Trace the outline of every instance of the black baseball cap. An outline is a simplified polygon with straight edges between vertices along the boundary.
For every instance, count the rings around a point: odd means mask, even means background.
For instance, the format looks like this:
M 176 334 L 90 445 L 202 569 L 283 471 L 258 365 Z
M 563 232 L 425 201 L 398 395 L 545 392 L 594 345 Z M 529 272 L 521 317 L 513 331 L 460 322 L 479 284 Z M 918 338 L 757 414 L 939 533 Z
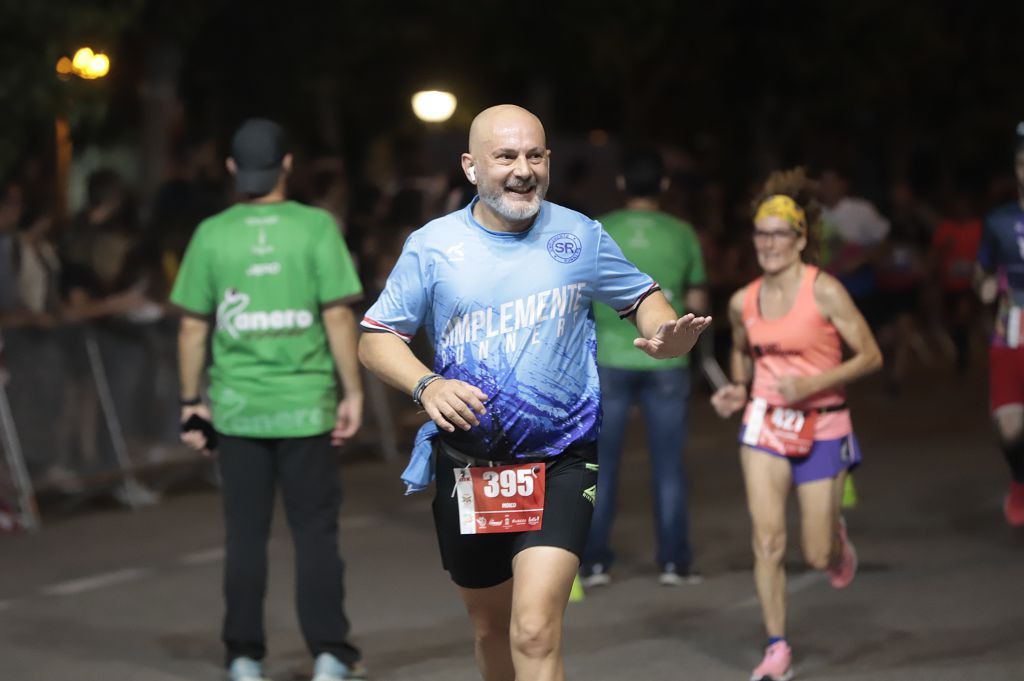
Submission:
M 261 196 L 267 194 L 273 189 L 282 170 L 282 162 L 288 152 L 286 136 L 282 127 L 271 120 L 260 118 L 252 118 L 244 121 L 234 134 L 231 145 L 231 156 L 234 160 L 237 168 L 235 178 L 237 192 L 252 196 Z

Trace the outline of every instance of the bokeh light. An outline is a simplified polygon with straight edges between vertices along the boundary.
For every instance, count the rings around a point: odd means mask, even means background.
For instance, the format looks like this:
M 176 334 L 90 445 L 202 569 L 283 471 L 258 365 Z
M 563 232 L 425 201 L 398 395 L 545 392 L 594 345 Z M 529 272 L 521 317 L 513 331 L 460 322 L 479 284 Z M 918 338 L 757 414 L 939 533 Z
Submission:
M 457 105 L 456 97 L 452 93 L 441 91 L 432 90 L 417 92 L 412 98 L 412 107 L 416 116 L 422 121 L 437 123 L 447 121 L 453 114 Z

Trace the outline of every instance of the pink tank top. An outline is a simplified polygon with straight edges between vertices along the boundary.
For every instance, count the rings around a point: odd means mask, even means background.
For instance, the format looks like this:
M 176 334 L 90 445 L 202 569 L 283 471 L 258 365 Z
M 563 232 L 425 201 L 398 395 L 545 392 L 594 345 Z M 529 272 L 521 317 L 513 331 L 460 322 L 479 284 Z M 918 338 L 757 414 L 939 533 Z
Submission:
M 814 297 L 814 284 L 819 272 L 817 267 L 806 265 L 797 295 L 790 310 L 778 319 L 764 319 L 760 312 L 759 295 L 764 277 L 756 279 L 747 288 L 743 303 L 742 319 L 754 361 L 754 375 L 751 396 L 762 398 L 771 406 L 789 406 L 804 410 L 810 410 L 842 404 L 845 400 L 845 391 L 841 388 L 820 393 L 798 404 L 788 405 L 777 389 L 778 379 L 784 376 L 807 376 L 819 374 L 838 366 L 842 361 L 841 339 L 836 329 L 820 312 Z M 853 430 L 848 410 L 818 414 L 814 439 L 835 439 L 849 434 Z M 746 423 L 750 405 L 743 416 Z

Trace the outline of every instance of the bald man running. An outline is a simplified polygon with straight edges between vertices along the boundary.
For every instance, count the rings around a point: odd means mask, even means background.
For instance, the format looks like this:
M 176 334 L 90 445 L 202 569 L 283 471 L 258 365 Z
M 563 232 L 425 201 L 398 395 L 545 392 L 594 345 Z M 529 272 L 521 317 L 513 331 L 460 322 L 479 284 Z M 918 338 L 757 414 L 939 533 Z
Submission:
M 366 312 L 358 354 L 367 368 L 420 403 L 432 421 L 421 433 L 436 427 L 431 467 L 437 483 L 433 509 L 442 562 L 457 586 L 474 625 L 477 661 L 485 681 L 553 681 L 565 679 L 560 646 L 564 610 L 590 524 L 596 486 L 596 443 L 601 412 L 592 301 L 605 302 L 638 327 L 637 351 L 662 359 L 687 353 L 711 320 L 687 315 L 679 319 L 651 278 L 629 263 L 598 222 L 543 199 L 548 188 L 550 155 L 541 121 L 523 108 L 504 104 L 481 112 L 470 127 L 469 151 L 461 156 L 462 170 L 479 191 L 468 207 L 428 223 L 410 236 L 379 300 Z M 416 359 L 406 344 L 423 325 L 435 349 L 433 372 Z

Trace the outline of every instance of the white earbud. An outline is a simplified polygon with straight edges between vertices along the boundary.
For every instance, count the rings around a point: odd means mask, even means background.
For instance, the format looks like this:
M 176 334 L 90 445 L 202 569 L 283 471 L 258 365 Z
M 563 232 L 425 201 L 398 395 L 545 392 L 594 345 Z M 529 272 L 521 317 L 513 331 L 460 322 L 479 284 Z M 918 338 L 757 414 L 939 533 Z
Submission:
M 475 166 L 470 166 L 467 171 L 468 178 L 472 182 L 476 182 Z

